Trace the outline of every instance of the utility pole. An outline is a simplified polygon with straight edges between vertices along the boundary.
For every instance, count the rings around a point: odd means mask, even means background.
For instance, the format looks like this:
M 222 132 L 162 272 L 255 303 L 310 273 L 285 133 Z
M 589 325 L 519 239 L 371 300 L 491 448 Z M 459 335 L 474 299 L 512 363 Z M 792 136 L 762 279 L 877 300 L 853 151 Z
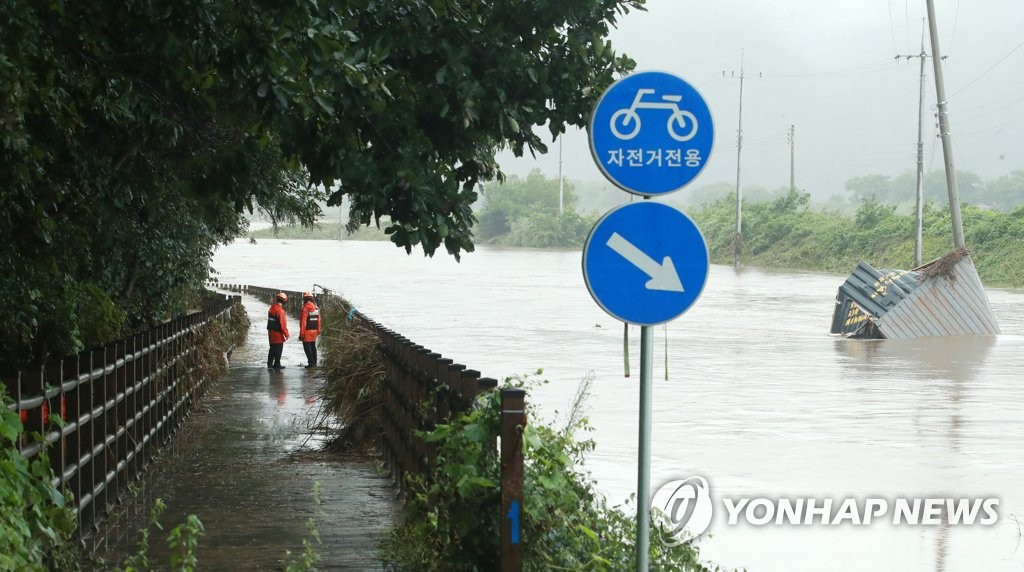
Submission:
M 913 58 L 919 58 L 920 63 L 919 82 L 919 102 L 916 169 L 917 173 L 915 199 L 915 241 L 914 268 L 919 267 L 922 262 L 923 220 L 923 187 L 924 177 L 923 154 L 923 129 L 925 85 L 925 61 L 928 56 L 924 50 L 924 36 L 922 32 L 921 51 L 916 55 L 897 55 L 896 59 L 906 58 L 908 61 Z
M 926 0 L 935 79 L 940 135 L 942 143 L 949 203 L 954 242 L 954 248 L 966 248 L 961 213 L 948 117 L 947 102 L 945 92 L 938 36 L 935 19 L 934 0 Z
M 734 268 L 738 268 L 742 246 L 742 207 L 741 174 L 742 130 L 742 114 L 743 92 L 744 81 L 745 77 L 743 65 L 744 55 L 744 50 L 741 48 L 741 62 L 739 76 L 739 106 L 737 136 L 737 152 L 736 185 L 735 232 L 733 251 L 734 257 Z M 734 72 L 731 77 L 736 77 Z M 724 70 L 722 75 L 725 76 Z
M 790 146 L 790 191 L 794 193 L 796 189 L 795 184 L 795 125 L 791 124 L 789 132 L 787 136 L 787 141 Z
M 563 147 L 562 138 L 560 134 L 559 139 L 559 155 L 558 170 L 559 192 L 559 214 L 562 215 L 564 209 L 563 178 L 562 171 L 563 159 L 562 151 Z
M 339 210 L 339 235 L 338 240 L 343 242 L 345 233 L 344 214 L 344 197 L 341 202 L 340 201 L 338 206 Z

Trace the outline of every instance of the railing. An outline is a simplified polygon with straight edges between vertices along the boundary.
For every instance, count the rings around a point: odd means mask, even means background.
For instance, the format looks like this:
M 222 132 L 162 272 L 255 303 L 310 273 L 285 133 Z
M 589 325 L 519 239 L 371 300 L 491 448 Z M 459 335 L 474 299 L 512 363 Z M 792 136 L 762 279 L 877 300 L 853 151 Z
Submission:
M 240 296 L 219 296 L 205 305 L 206 309 L 163 324 L 145 332 L 45 365 L 36 371 L 21 371 L 3 380 L 14 400 L 11 409 L 20 412 L 26 430 L 18 447 L 22 455 L 32 459 L 47 447 L 56 487 L 74 493 L 80 532 L 117 499 L 157 451 L 159 445 L 168 439 L 206 388 L 197 346 L 214 322 L 226 318 L 233 308 L 240 307 Z M 50 422 L 51 412 L 63 418 L 63 426 Z M 35 433 L 42 435 L 42 442 L 28 436 Z
M 325 290 L 318 298 L 332 297 L 339 302 L 347 316 L 343 319 L 360 320 L 374 332 L 380 341 L 386 375 L 384 402 L 384 428 L 380 445 L 383 457 L 398 485 L 404 490 L 408 473 L 426 474 L 436 454 L 436 445 L 425 441 L 420 435 L 472 406 L 478 393 L 495 389 L 497 381 L 413 342 L 373 320 L 353 308 L 342 298 Z M 522 557 L 519 530 L 512 531 L 513 525 L 521 528 L 522 514 L 517 512 L 514 518 L 505 518 L 512 511 L 520 511 L 522 506 L 523 476 L 523 458 L 521 444 L 521 433 L 526 423 L 525 408 L 525 392 L 520 389 L 503 389 L 501 393 L 502 407 L 501 447 L 502 535 L 501 570 L 520 570 Z M 303 293 L 255 286 L 218 284 L 218 288 L 249 294 L 268 304 L 273 303 L 279 291 L 289 296 L 284 308 L 296 315 L 301 309 Z M 326 316 L 326 320 L 343 318 Z M 494 435 L 496 447 L 499 435 Z
M 419 432 L 432 430 L 437 424 L 447 422 L 451 415 L 464 411 L 473 403 L 478 393 L 494 389 L 498 382 L 493 378 L 481 377 L 480 373 L 413 342 L 353 309 L 345 300 L 328 293 L 322 293 L 318 298 L 335 297 L 342 305 L 349 318 L 362 321 L 377 335 L 382 348 L 387 379 L 384 401 L 385 426 L 381 446 L 385 462 L 393 472 L 398 485 L 404 487 L 406 473 L 427 473 L 437 448 L 420 437 Z M 283 291 L 289 298 L 284 307 L 292 313 L 299 313 L 302 303 L 301 292 L 250 286 L 220 284 L 218 288 L 249 294 L 268 304 L 273 303 L 278 293 Z

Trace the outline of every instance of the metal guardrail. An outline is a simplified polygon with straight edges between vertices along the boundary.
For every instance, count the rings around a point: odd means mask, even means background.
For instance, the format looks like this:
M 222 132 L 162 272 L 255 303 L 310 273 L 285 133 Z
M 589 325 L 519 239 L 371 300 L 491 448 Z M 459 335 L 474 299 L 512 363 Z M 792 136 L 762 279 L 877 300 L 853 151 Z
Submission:
M 26 429 L 18 446 L 23 457 L 34 458 L 47 446 L 56 488 L 73 493 L 80 531 L 117 500 L 174 431 L 206 389 L 206 379 L 196 374 L 201 365 L 196 347 L 212 323 L 223 318 L 240 303 L 240 296 L 220 296 L 203 310 L 163 324 L 149 330 L 61 360 L 49 363 L 34 371 L 21 371 L 3 380 L 14 400 L 9 409 L 19 411 Z M 50 421 L 51 412 L 63 418 L 63 427 Z M 32 438 L 33 433 L 42 435 L 42 442 Z

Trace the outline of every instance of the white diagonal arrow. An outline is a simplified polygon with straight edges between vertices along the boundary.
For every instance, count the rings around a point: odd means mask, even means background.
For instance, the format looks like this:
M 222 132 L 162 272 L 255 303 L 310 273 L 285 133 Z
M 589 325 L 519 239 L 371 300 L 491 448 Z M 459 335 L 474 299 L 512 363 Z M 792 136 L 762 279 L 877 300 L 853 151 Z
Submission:
M 670 257 L 666 256 L 660 265 L 656 261 L 616 232 L 614 231 L 606 243 L 609 247 L 652 278 L 646 284 L 646 288 L 650 290 L 656 290 L 684 292 L 684 289 Z

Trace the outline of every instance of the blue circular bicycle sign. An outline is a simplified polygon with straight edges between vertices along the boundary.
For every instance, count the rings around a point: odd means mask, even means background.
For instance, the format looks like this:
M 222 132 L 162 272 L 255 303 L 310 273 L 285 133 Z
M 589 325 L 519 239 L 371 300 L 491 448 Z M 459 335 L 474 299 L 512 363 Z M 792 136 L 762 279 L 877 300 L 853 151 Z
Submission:
M 600 98 L 594 110 L 590 125 L 590 145 L 595 162 L 610 181 L 626 191 L 643 196 L 657 196 L 677 191 L 692 181 L 705 167 L 713 147 L 714 129 L 709 107 L 697 90 L 681 78 L 664 72 L 640 72 L 628 76 L 612 84 Z

